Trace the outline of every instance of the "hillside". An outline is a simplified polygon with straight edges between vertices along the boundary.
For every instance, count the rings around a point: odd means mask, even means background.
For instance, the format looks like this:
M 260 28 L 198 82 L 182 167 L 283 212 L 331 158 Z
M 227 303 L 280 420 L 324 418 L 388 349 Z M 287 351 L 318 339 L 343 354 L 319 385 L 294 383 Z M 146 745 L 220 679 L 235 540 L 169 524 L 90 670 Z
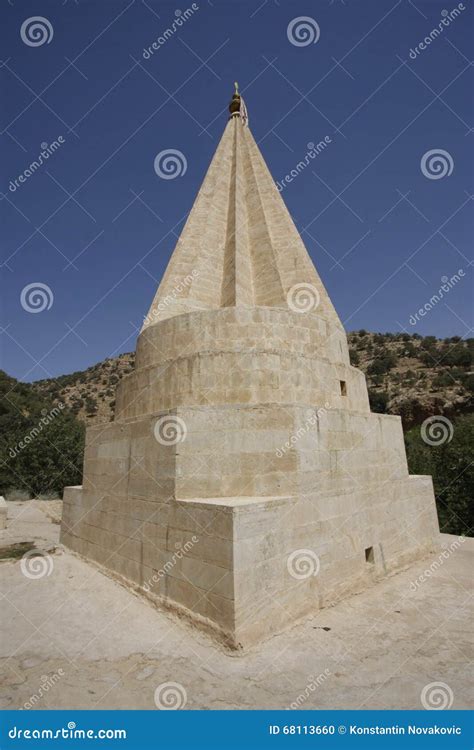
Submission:
M 473 360 L 474 348 L 474 339 L 463 340 L 459 337 L 437 339 L 433 336 L 423 337 L 416 334 L 373 334 L 362 330 L 348 335 L 352 364 L 366 373 L 372 410 L 378 412 L 401 415 L 406 430 L 420 423 L 429 416 L 437 414 L 453 417 L 472 411 L 474 384 Z
M 135 353 L 126 353 L 114 358 L 107 359 L 83 371 L 79 371 L 52 379 L 39 380 L 32 384 L 40 395 L 54 401 L 62 401 L 81 421 L 91 424 L 110 421 L 113 417 L 115 402 L 115 388 L 123 376 L 134 370 Z
M 377 334 L 360 331 L 348 335 L 352 364 L 363 370 L 367 377 L 373 411 L 402 415 L 405 429 L 421 423 L 428 415 L 439 414 L 453 417 L 472 410 L 474 382 L 472 367 L 474 339 L 462 340 L 458 337 L 441 340 L 431 337 L 403 334 Z M 42 397 L 65 403 L 80 420 L 89 424 L 108 421 L 112 418 L 115 401 L 115 387 L 122 377 L 133 370 L 135 354 L 129 353 L 101 362 L 86 370 L 48 380 L 37 381 L 32 385 Z

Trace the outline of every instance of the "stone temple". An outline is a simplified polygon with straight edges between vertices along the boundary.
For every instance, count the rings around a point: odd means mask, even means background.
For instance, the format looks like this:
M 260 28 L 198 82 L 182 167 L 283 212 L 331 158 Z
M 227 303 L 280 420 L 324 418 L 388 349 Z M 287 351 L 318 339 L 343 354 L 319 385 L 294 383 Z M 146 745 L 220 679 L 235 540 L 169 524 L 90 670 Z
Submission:
M 364 374 L 350 364 L 346 334 L 249 129 L 243 103 L 236 90 L 229 107 L 231 116 L 137 340 L 135 371 L 123 379 L 117 389 L 115 420 L 87 429 L 83 486 L 65 488 L 61 542 L 159 603 L 185 615 L 233 647 L 246 646 L 424 556 L 438 547 L 439 531 L 431 477 L 408 475 L 400 417 L 371 413 Z

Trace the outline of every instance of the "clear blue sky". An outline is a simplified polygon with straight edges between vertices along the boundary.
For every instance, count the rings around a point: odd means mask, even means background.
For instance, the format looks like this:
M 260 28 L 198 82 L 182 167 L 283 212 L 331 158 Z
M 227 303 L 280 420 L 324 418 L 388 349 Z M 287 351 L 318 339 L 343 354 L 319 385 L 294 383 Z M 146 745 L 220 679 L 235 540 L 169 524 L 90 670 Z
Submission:
M 306 156 L 308 143 L 330 138 L 330 144 L 282 193 L 347 330 L 401 331 L 447 336 L 468 336 L 472 320 L 472 141 L 472 10 L 471 3 L 420 51 L 409 54 L 457 4 L 434 0 L 322 0 L 314 3 L 297 0 L 199 0 L 198 7 L 148 60 L 142 54 L 191 5 L 147 0 L 4 0 L 1 9 L 2 56 L 6 62 L 1 69 L 2 257 L 3 310 L 2 367 L 17 378 L 30 381 L 82 369 L 109 356 L 134 349 L 136 336 L 223 130 L 234 79 L 238 79 L 249 111 L 251 128 L 276 181 L 281 180 Z M 154 171 L 155 155 L 166 149 L 180 150 L 187 160 L 186 173 L 164 181 Z M 450 277 L 461 268 L 466 276 L 414 327 L 409 318 L 438 291 L 444 276 Z M 288 40 L 288 24 L 303 15 L 318 23 L 319 40 L 299 47 Z M 35 314 L 24 309 L 20 298 L 26 286 L 40 282 L 52 291 L 49 308 Z M 10 185 L 40 153 L 42 143 L 50 144 L 60 136 L 65 140 L 47 161 L 13 191 Z M 439 179 L 426 178 L 420 167 L 424 153 L 442 148 L 449 173 Z M 20 33 L 24 20 L 35 16 L 46 18 L 52 30 L 25 43 Z

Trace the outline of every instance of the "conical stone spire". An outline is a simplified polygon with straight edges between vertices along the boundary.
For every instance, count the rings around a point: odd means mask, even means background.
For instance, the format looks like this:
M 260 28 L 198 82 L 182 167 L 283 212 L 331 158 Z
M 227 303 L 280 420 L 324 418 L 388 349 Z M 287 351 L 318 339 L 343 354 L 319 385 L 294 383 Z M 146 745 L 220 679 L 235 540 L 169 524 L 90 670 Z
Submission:
M 298 304 L 298 294 L 313 296 L 312 304 L 322 318 L 342 327 L 338 317 L 252 135 L 241 112 L 241 98 L 236 89 L 230 105 L 230 118 L 144 323 L 143 329 L 165 319 L 184 313 L 228 307 L 257 307 L 288 308 Z

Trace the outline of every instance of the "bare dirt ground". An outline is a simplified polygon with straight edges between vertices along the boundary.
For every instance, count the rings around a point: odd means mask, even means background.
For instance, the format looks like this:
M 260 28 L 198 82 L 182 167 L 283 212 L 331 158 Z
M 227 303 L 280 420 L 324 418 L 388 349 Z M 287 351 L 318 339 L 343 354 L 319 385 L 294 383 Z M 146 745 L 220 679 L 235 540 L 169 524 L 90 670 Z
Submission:
M 59 547 L 58 509 L 45 502 L 9 502 L 9 527 L 0 533 L 0 548 L 29 540 L 51 557 L 30 558 L 28 570 L 21 558 L 0 561 L 0 708 L 155 709 L 155 691 L 163 695 L 163 683 L 176 683 L 181 706 L 192 709 L 262 709 L 287 708 L 296 703 L 301 709 L 422 709 L 421 694 L 426 685 L 443 682 L 442 694 L 453 709 L 470 708 L 472 695 L 469 680 L 472 655 L 472 580 L 474 539 L 466 539 L 444 559 L 434 555 L 333 607 L 319 611 L 300 624 L 244 653 L 228 652 L 190 624 L 156 608 L 81 559 Z M 412 584 L 432 565 L 431 574 L 417 586 Z M 443 535 L 443 545 L 447 549 L 457 538 Z

